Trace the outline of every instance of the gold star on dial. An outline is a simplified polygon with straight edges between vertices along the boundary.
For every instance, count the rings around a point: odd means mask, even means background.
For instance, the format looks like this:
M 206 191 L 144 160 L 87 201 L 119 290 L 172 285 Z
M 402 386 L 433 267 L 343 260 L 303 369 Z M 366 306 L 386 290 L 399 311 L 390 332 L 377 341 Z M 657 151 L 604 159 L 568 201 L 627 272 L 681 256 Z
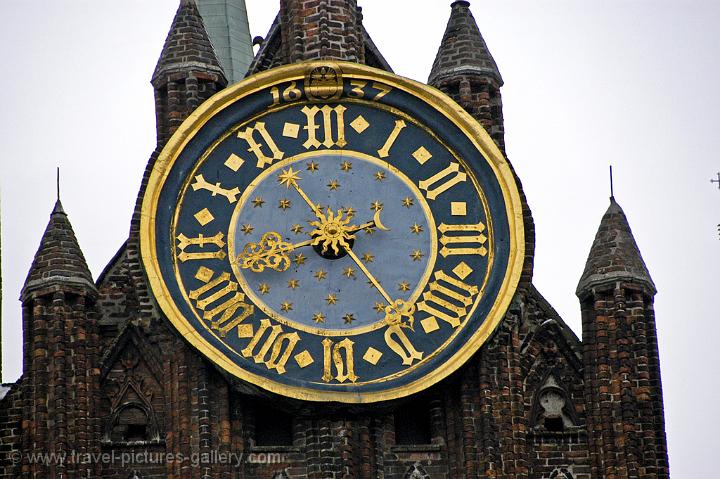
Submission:
M 345 276 L 348 278 L 354 278 L 355 276 L 355 272 L 354 268 L 350 267 L 348 267 L 344 269 L 343 274 Z
M 314 273 L 314 277 L 319 281 L 321 281 L 326 278 L 327 274 L 327 272 L 323 270 L 319 270 Z
M 262 294 L 264 295 L 269 293 L 270 291 L 270 286 L 266 283 L 261 283 L 258 288 L 258 291 Z
M 254 207 L 262 207 L 262 205 L 266 202 L 259 196 L 252 200 L 253 206 Z
M 352 169 L 352 165 L 351 162 L 347 161 L 343 161 L 341 165 L 341 169 L 346 172 Z
M 414 205 L 414 201 L 411 197 L 407 197 L 402 200 L 402 206 L 409 208 Z
M 319 324 L 320 323 L 324 323 L 326 318 L 324 314 L 320 312 L 316 312 L 318 313 L 313 314 L 312 320 Z
M 372 253 L 368 252 L 368 253 L 363 254 L 362 259 L 363 262 L 367 263 L 371 263 L 373 262 L 375 257 Z
M 292 279 L 288 280 L 288 288 L 292 289 L 296 289 L 299 285 L 299 280 L 295 279 Z
M 249 224 L 245 224 L 241 227 L 241 231 L 246 235 L 247 235 L 251 234 L 254 229 L 254 227 Z
M 363 230 L 366 234 L 370 235 L 374 233 L 375 231 L 374 227 L 368 226 L 363 229 Z
M 291 201 L 288 199 L 281 199 L 279 202 L 279 208 L 285 210 L 291 207 Z
M 281 310 L 284 312 L 288 312 L 292 310 L 293 308 L 293 304 L 289 302 L 286 301 L 281 304 Z
M 417 224 L 418 223 L 414 223 L 410 228 L 410 231 L 415 234 L 419 234 L 423 231 L 423 227 L 422 226 Z
M 280 184 L 285 185 L 288 189 L 289 187 L 297 184 L 297 180 L 301 179 L 298 171 L 292 169 L 292 166 L 287 169 L 282 171 L 278 176 L 278 180 Z
M 307 170 L 313 172 L 318 170 L 318 165 L 316 162 L 312 161 L 308 163 L 307 164 Z
M 409 256 L 411 257 L 413 261 L 421 261 L 421 260 L 424 255 L 420 250 L 414 250 Z
M 301 265 L 304 264 L 307 258 L 301 253 L 298 253 L 294 258 L 293 260 L 297 265 Z
M 355 209 L 351 207 L 346 207 L 348 208 L 342 208 L 341 210 L 346 214 L 348 218 L 353 218 L 356 212 Z
M 336 180 L 332 180 L 331 182 L 326 185 L 331 191 L 337 190 L 340 185 L 338 181 Z
M 301 234 L 303 231 L 303 226 L 302 226 L 299 224 L 295 224 L 291 227 L 291 231 L 296 234 Z
M 404 281 L 398 284 L 398 290 L 404 292 L 408 291 L 410 290 L 410 286 L 408 282 L 406 281 Z
M 386 306 L 385 305 L 385 304 L 378 302 L 377 301 L 374 305 L 373 309 L 378 313 L 380 313 L 384 312 Z
M 336 304 L 337 300 L 337 296 L 334 294 L 329 294 L 325 299 L 328 305 L 332 305 Z
M 376 212 L 383 209 L 383 204 L 377 200 L 372 202 L 370 208 L 374 211 Z
M 345 323 L 346 324 L 350 324 L 355 320 L 354 316 L 355 315 L 351 313 L 347 313 L 344 317 L 343 315 L 343 319 Z
M 374 175 L 375 180 L 378 181 L 383 181 L 386 177 L 386 176 L 385 172 L 381 171 L 377 171 Z

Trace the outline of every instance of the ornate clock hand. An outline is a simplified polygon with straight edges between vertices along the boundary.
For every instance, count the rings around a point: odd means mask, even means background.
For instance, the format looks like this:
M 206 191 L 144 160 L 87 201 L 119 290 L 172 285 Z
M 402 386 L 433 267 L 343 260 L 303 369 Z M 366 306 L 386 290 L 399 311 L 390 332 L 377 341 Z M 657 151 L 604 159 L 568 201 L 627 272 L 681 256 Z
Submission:
M 297 180 L 301 179 L 298 172 L 289 167 L 288 169 L 282 170 L 282 173 L 278 175 L 278 181 L 289 189 L 292 186 L 309 206 L 313 212 L 320 220 L 324 219 L 322 212 L 318 205 L 312 202 L 305 192 L 301 189 L 297 182 Z
M 362 230 L 368 227 L 372 227 L 374 226 L 381 230 L 386 231 L 391 230 L 385 226 L 380 220 L 380 214 L 382 210 L 377 210 L 372 220 L 355 227 L 355 225 L 347 230 L 352 231 L 352 232 Z
M 406 303 L 403 299 L 392 300 L 391 298 L 377 280 L 355 254 L 349 246 L 346 250 L 347 253 L 367 277 L 388 303 L 388 305 L 385 309 L 385 321 L 389 326 L 396 325 L 408 328 L 412 330 L 414 321 L 413 314 L 415 311 L 415 305 Z M 408 318 L 406 322 L 401 321 L 404 316 Z
M 280 272 L 287 270 L 290 267 L 291 261 L 287 253 L 301 247 L 310 245 L 317 240 L 313 239 L 293 244 L 282 241 L 281 235 L 273 230 L 262 235 L 260 242 L 256 243 L 248 243 L 244 246 L 243 251 L 235 258 L 234 262 L 244 269 L 249 269 L 254 272 L 262 272 L 267 267 Z
M 347 253 L 371 282 L 376 289 L 377 289 L 387 302 L 390 305 L 394 304 L 391 298 L 377 280 L 370 272 L 357 256 L 352 250 L 351 248 L 347 247 L 346 250 Z

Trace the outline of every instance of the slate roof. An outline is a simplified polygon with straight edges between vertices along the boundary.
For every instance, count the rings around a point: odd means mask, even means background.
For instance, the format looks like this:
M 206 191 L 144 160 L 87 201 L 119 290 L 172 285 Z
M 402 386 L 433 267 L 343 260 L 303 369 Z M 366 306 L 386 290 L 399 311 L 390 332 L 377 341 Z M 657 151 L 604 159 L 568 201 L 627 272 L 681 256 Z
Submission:
M 473 74 L 491 77 L 502 87 L 503 81 L 497 66 L 481 34 L 477 24 L 471 12 L 467 1 L 455 1 L 451 6 L 451 14 L 437 54 L 428 79 L 428 84 L 435 85 L 446 77 L 462 74 Z
M 34 291 L 57 287 L 68 286 L 96 291 L 94 282 L 69 220 L 63 209 L 61 202 L 57 200 L 46 229 L 21 292 L 21 300 L 25 301 Z
M 597 233 L 589 254 L 585 268 L 575 292 L 579 296 L 597 286 L 624 281 L 638 283 L 644 285 L 654 294 L 656 289 L 641 255 L 624 212 L 615 199 L 611 198 L 610 204 L 602 219 Z
M 195 0 L 182 0 L 174 18 L 152 78 L 153 85 L 168 75 L 180 71 L 204 71 L 225 76 L 210 40 Z

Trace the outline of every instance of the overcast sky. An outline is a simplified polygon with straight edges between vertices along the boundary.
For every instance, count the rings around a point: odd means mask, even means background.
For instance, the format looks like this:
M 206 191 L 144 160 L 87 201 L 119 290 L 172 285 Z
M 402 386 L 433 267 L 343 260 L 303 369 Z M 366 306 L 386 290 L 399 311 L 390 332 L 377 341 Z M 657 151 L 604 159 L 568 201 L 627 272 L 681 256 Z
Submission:
M 716 341 L 720 332 L 718 298 L 720 190 L 708 181 L 720 170 L 720 2 L 694 0 L 600 1 L 474 0 L 472 10 L 505 80 L 503 96 L 508 155 L 521 179 L 536 221 L 537 241 L 534 283 L 579 336 L 581 332 L 579 307 L 574 292 L 600 219 L 608 205 L 608 164 L 615 166 L 615 196 L 625 211 L 657 288 L 656 308 L 672 476 L 677 477 L 716 477 L 715 455 L 720 448 Z M 16 381 L 21 371 L 20 290 L 55 201 L 55 166 L 61 166 L 62 200 L 95 278 L 126 239 L 130 218 L 144 167 L 155 144 L 153 92 L 149 80 L 179 1 L 175 0 L 55 0 L 0 0 L 4 22 L 0 37 L 3 65 L 0 83 L 0 182 L 2 205 L 3 381 Z M 367 29 L 396 73 L 425 82 L 449 15 L 449 0 L 361 0 Z M 277 10 L 277 1 L 247 0 L 252 35 L 265 35 Z

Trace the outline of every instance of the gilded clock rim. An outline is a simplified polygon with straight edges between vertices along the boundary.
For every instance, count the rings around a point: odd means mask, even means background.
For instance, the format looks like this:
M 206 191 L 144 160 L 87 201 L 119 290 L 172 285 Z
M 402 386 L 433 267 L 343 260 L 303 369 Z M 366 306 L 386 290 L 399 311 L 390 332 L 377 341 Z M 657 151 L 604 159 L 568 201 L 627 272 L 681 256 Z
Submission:
M 486 131 L 458 104 L 438 90 L 422 83 L 361 64 L 344 62 L 312 61 L 278 67 L 252 76 L 219 92 L 199 106 L 180 126 L 163 148 L 153 166 L 142 201 L 140 228 L 140 254 L 151 290 L 162 311 L 178 331 L 198 350 L 217 365 L 233 375 L 274 393 L 302 400 L 317 401 L 336 401 L 346 403 L 369 403 L 400 398 L 426 389 L 453 373 L 475 354 L 500 323 L 512 300 L 521 276 L 525 251 L 522 206 L 518 189 L 510 166 Z M 352 392 L 322 391 L 304 387 L 287 385 L 253 373 L 234 363 L 207 341 L 186 319 L 175 304 L 163 278 L 157 258 L 155 222 L 160 194 L 174 163 L 189 142 L 211 118 L 241 98 L 283 82 L 302 80 L 310 70 L 324 66 L 331 66 L 340 70 L 343 77 L 377 81 L 398 89 L 425 102 L 457 127 L 487 160 L 502 193 L 509 230 L 509 248 L 507 267 L 496 297 L 483 323 L 445 362 L 418 379 L 403 385 L 380 391 Z

